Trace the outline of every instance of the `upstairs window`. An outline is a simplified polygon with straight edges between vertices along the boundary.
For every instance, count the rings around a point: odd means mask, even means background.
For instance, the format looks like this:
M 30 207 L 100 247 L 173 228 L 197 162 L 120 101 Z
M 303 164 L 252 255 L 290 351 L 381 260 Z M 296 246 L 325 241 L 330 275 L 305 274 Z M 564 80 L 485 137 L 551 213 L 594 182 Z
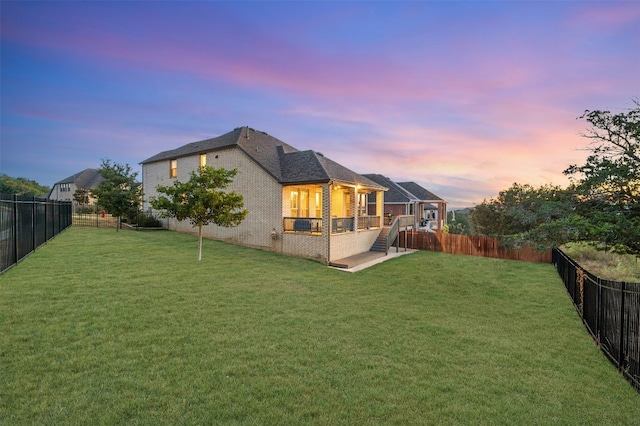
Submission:
M 206 166 L 207 161 L 206 154 L 200 154 L 199 159 L 199 167 L 203 167 Z
M 170 160 L 170 178 L 176 178 L 177 176 L 177 161 L 175 158 L 174 160 Z

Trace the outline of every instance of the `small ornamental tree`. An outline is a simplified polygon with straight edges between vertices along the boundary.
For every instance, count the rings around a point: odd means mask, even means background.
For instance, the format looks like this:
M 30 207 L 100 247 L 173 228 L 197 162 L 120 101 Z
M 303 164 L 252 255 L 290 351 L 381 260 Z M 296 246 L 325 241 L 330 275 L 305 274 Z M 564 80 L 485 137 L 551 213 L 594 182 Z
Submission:
M 141 201 L 140 184 L 136 182 L 137 172 L 133 172 L 129 164 L 123 165 L 103 159 L 99 172 L 105 180 L 96 188 L 91 191 L 92 195 L 97 198 L 97 203 L 102 207 L 110 214 L 118 218 L 117 231 L 120 227 L 121 218 L 125 215 L 139 207 Z
M 244 208 L 242 195 L 232 192 L 224 192 L 237 174 L 237 169 L 229 170 L 207 166 L 202 166 L 195 172 L 191 172 L 189 181 L 185 182 L 176 181 L 172 186 L 157 186 L 157 192 L 165 195 L 151 198 L 150 202 L 154 209 L 163 210 L 162 216 L 175 218 L 179 220 L 189 219 L 193 227 L 198 227 L 198 261 L 201 261 L 202 247 L 202 227 L 211 223 L 225 227 L 234 227 L 241 223 L 249 212 Z

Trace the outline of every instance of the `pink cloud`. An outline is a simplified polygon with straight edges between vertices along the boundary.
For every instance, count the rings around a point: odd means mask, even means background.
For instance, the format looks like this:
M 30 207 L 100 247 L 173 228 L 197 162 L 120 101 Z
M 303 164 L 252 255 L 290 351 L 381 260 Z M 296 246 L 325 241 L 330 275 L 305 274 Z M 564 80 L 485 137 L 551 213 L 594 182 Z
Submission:
M 626 1 L 622 2 L 588 2 L 584 3 L 585 7 L 576 9 L 576 12 L 569 18 L 567 22 L 570 26 L 578 27 L 587 27 L 591 29 L 597 29 L 609 31 L 619 29 L 620 26 L 637 23 L 640 19 L 640 4 L 636 1 Z

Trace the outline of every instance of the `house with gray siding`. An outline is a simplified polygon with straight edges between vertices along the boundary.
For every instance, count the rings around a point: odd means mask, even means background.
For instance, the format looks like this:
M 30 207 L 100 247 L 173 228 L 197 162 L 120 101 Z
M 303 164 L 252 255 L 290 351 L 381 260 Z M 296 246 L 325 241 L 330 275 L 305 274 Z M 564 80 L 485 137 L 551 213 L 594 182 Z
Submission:
M 169 186 L 176 180 L 188 181 L 190 173 L 205 165 L 217 168 L 236 169 L 237 173 L 229 189 L 243 195 L 245 208 L 250 212 L 239 226 L 231 228 L 208 225 L 203 231 L 206 237 L 312 259 L 328 264 L 333 261 L 369 251 L 382 229 L 383 199 L 386 187 L 358 174 L 314 151 L 302 151 L 264 132 L 245 127 L 240 127 L 218 137 L 190 143 L 172 150 L 161 152 L 141 162 L 144 208 L 150 210 L 149 198 L 159 195 L 156 190 L 158 185 Z M 169 219 L 168 228 L 182 232 L 196 232 L 189 222 Z M 377 200 L 378 209 L 368 212 L 367 207 L 371 199 Z
M 72 175 L 55 183 L 51 191 L 48 196 L 49 199 L 60 201 L 73 201 L 75 192 L 80 189 L 89 191 L 98 187 L 100 183 L 104 181 L 103 177 L 97 169 L 89 168 Z M 90 197 L 90 202 L 94 202 L 94 199 Z

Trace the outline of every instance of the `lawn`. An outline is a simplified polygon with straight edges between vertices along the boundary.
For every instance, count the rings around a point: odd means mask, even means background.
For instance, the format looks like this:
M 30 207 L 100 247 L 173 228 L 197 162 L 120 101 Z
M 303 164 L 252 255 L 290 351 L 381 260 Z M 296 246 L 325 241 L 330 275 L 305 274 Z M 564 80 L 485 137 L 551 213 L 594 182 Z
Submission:
M 640 395 L 622 378 L 589 338 L 552 265 L 422 252 L 396 258 L 354 274 L 328 268 L 316 262 L 205 240 L 202 263 L 197 262 L 197 237 L 168 231 L 140 232 L 71 227 L 0 277 L 0 424 L 541 424 L 637 424 L 640 414 Z

